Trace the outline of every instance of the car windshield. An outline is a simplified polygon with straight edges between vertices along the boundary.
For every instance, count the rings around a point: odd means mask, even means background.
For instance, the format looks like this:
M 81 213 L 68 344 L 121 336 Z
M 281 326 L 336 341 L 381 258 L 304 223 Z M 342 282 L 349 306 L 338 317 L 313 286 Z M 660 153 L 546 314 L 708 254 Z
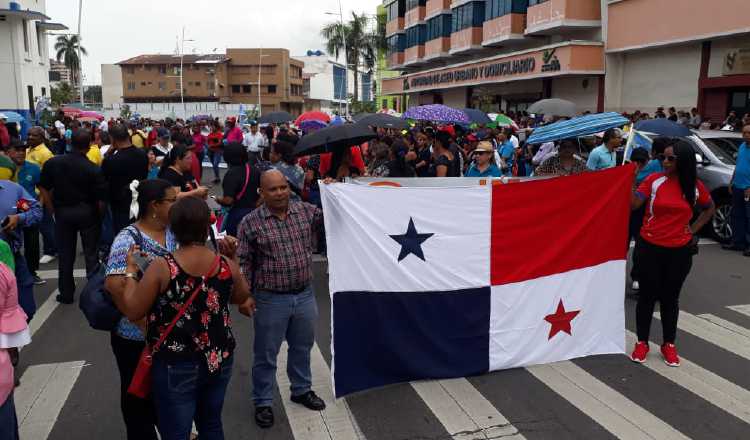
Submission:
M 736 165 L 736 160 L 738 149 L 732 143 L 720 138 L 713 139 L 702 139 L 705 144 L 719 160 L 728 165 Z

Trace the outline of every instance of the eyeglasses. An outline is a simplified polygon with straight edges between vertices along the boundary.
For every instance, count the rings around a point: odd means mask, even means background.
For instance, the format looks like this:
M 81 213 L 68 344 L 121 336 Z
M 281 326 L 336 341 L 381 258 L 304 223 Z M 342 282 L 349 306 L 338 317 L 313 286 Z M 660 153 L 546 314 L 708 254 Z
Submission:
M 671 162 L 675 161 L 677 157 L 674 155 L 669 155 L 669 156 L 661 154 L 659 157 L 660 161 L 664 161 Z

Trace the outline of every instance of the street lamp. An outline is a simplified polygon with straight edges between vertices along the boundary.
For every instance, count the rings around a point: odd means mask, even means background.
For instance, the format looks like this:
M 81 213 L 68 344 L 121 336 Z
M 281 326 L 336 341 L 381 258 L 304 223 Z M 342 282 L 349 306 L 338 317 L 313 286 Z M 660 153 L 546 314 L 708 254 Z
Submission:
M 81 41 L 81 28 L 82 6 L 82 1 L 84 0 L 79 0 L 78 26 L 78 45 L 77 49 L 78 55 L 78 70 L 80 94 L 80 102 L 82 109 L 84 106 L 84 92 L 83 83 L 82 64 Z
M 258 87 L 258 104 L 257 113 L 259 119 L 262 115 L 261 94 L 261 80 L 262 62 L 262 58 L 271 56 L 267 54 L 265 55 L 262 54 L 262 46 L 259 50 L 258 74 L 257 89 Z
M 345 115 L 349 115 L 348 90 L 348 53 L 346 41 L 346 36 L 344 32 L 343 10 L 342 9 L 341 1 L 339 0 L 339 13 L 329 12 L 324 13 L 327 15 L 339 16 L 340 31 L 342 40 L 342 43 L 344 47 L 345 64 L 344 87 L 344 99 L 346 108 Z M 355 69 L 354 75 L 357 75 L 356 68 Z
M 190 39 L 185 40 L 185 28 L 183 25 L 182 30 L 182 35 L 180 47 L 180 93 L 181 103 L 183 110 L 183 117 L 187 118 L 185 105 L 184 98 L 183 65 L 184 57 L 184 45 L 185 41 L 194 42 L 196 40 Z

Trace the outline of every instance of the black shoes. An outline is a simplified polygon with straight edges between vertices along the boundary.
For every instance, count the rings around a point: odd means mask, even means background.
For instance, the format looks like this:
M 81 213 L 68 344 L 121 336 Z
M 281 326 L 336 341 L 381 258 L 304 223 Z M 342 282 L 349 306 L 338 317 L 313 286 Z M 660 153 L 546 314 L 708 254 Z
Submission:
M 59 294 L 56 297 L 56 301 L 62 304 L 73 304 L 74 302 L 74 298 L 66 298 Z
M 314 391 L 308 391 L 308 392 L 298 396 L 291 396 L 291 401 L 302 405 L 311 410 L 316 411 L 321 411 L 325 409 L 326 405 L 324 401 L 316 395 Z
M 722 249 L 732 251 L 745 251 L 745 249 L 743 247 L 735 245 L 736 244 L 723 244 L 722 247 Z
M 255 408 L 255 420 L 257 425 L 261 428 L 269 428 L 273 426 L 274 422 L 274 417 L 272 408 L 269 406 L 261 406 Z
M 748 257 L 750 257 L 750 248 L 746 249 L 743 253 L 743 256 Z

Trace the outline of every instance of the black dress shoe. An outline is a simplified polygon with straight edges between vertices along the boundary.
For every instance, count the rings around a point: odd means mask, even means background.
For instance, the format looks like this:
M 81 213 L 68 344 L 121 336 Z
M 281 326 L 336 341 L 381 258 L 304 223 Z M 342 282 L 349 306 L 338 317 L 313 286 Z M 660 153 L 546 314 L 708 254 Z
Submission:
M 56 297 L 56 301 L 62 304 L 72 304 L 74 303 L 74 299 L 72 298 L 68 298 L 61 296 L 63 295 L 58 294 Z
M 291 401 L 302 405 L 306 407 L 311 410 L 317 411 L 321 411 L 325 409 L 326 405 L 324 401 L 316 395 L 314 391 L 308 391 L 308 392 L 298 396 L 291 396 Z
M 261 428 L 269 428 L 273 426 L 274 422 L 274 417 L 272 408 L 268 406 L 261 406 L 255 408 L 255 420 L 257 425 Z
M 726 250 L 735 251 L 742 251 L 746 250 L 742 247 L 734 244 L 723 244 L 722 247 L 722 249 Z
M 744 249 L 743 256 L 747 257 L 750 257 L 750 248 L 749 248 L 745 250 Z

